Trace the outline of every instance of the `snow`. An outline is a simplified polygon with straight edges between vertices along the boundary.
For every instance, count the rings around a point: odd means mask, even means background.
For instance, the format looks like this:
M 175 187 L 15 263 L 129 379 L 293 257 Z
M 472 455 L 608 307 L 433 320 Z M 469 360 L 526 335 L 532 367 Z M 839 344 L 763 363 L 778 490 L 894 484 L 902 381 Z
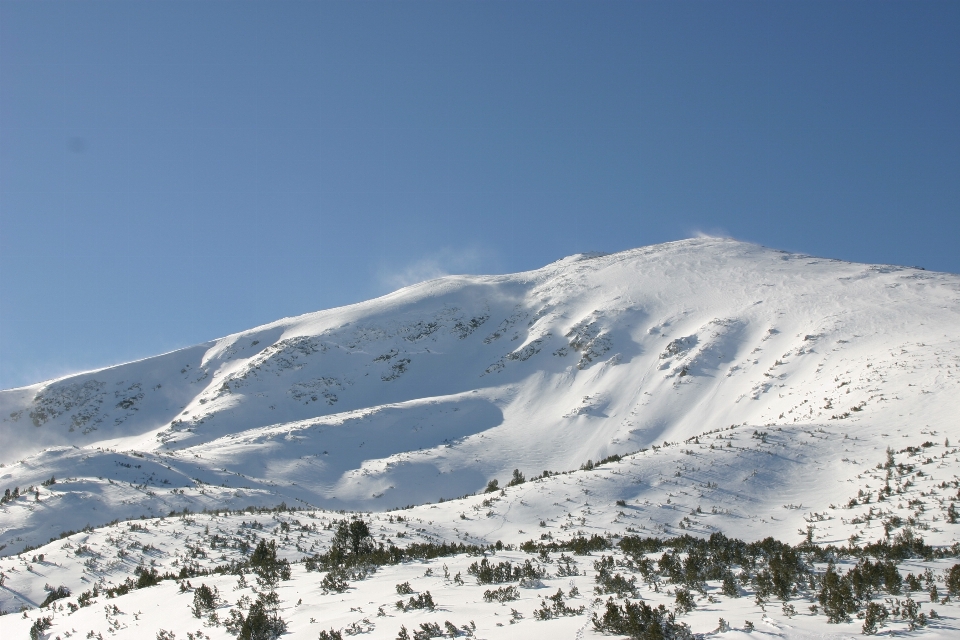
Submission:
M 886 265 L 862 265 L 781 252 L 733 240 L 699 238 L 607 255 L 576 255 L 534 271 L 506 276 L 452 276 L 415 285 L 375 300 L 287 319 L 173 353 L 0 393 L 0 489 L 36 490 L 0 506 L 0 610 L 36 607 L 45 597 L 44 585 L 68 585 L 76 595 L 98 580 L 121 583 L 142 560 L 173 570 L 190 536 L 199 543 L 201 527 L 234 532 L 255 517 L 274 527 L 283 518 L 330 523 L 339 510 L 366 511 L 377 536 L 401 544 L 412 539 L 487 544 L 589 535 L 706 535 L 718 531 L 750 541 L 772 536 L 795 545 L 811 530 L 817 544 L 883 538 L 883 519 L 908 517 L 930 545 L 960 542 L 960 526 L 945 521 L 960 475 L 960 276 Z M 374 625 L 369 637 L 395 638 L 400 625 L 448 619 L 458 627 L 474 619 L 478 637 L 593 637 L 588 615 L 534 622 L 531 610 L 571 579 L 550 578 L 509 606 L 483 603 L 479 586 L 443 580 L 443 563 L 454 573 L 474 560 L 465 556 L 384 568 L 343 594 L 320 594 L 318 578 L 295 563 L 294 578 L 279 589 L 293 637 L 316 637 L 321 628 Z M 222 627 L 205 627 L 187 611 L 193 596 L 166 582 L 110 600 L 125 613 L 103 615 L 103 604 L 57 615 L 53 638 L 73 628 L 124 637 L 154 637 L 159 628 L 227 638 Z M 806 611 L 790 619 L 745 598 L 702 605 L 683 618 L 697 633 L 712 632 L 721 615 L 735 628 L 721 636 L 800 638 L 859 634 L 859 622 L 833 626 Z M 888 448 L 919 471 L 899 493 L 878 503 Z M 439 612 L 397 612 L 394 585 L 405 580 L 434 594 Z M 292 562 L 329 544 L 330 532 L 319 527 L 284 548 Z M 547 471 L 564 473 L 484 495 L 483 488 L 496 477 L 504 487 L 515 468 L 531 478 Z M 959 629 L 950 603 L 940 621 L 915 634 L 951 638 Z M 287 515 L 224 514 L 224 510 L 281 504 L 306 510 Z M 592 608 L 592 558 L 581 559 L 588 576 L 575 579 L 588 609 Z M 235 602 L 235 575 L 201 579 Z M 30 619 L 0 617 L 3 634 L 26 635 Z M 588 471 L 580 466 L 614 454 L 628 455 Z M 242 556 L 236 549 L 217 550 L 217 565 Z M 663 594 L 643 592 L 643 598 L 672 603 Z M 758 627 L 750 636 L 741 629 L 747 617 Z M 130 520 L 146 524 L 146 533 L 129 529 Z M 184 509 L 221 515 L 178 516 Z M 510 625 L 511 606 L 525 617 Z M 99 555 L 76 554 L 82 543 Z

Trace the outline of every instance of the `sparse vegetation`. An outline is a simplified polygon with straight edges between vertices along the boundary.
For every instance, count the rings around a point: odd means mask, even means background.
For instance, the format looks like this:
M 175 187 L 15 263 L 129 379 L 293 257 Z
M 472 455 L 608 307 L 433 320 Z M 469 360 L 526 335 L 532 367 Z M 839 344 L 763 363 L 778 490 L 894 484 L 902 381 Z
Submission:
M 688 640 L 693 637 L 689 629 L 685 624 L 676 622 L 674 615 L 662 604 L 655 608 L 641 601 L 633 602 L 626 600 L 621 604 L 617 602 L 611 597 L 607 601 L 603 615 L 594 614 L 592 621 L 595 629 L 602 632 L 628 636 L 634 640 Z
M 575 607 L 570 607 L 564 600 L 564 595 L 562 589 L 558 589 L 556 593 L 553 595 L 541 600 L 541 606 L 533 612 L 534 618 L 538 620 L 548 620 L 559 617 L 581 615 L 585 610 L 585 606 Z

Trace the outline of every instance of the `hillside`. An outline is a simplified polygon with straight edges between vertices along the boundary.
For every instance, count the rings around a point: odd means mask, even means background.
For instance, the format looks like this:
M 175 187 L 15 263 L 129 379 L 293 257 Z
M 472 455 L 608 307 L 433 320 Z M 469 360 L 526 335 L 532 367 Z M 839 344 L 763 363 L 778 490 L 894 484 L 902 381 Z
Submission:
M 514 467 L 528 474 L 577 468 L 586 460 L 627 453 L 730 426 L 812 428 L 825 425 L 876 443 L 875 461 L 882 460 L 883 432 L 921 441 L 953 428 L 960 403 L 960 277 L 898 267 L 852 264 L 779 252 L 731 240 L 695 239 L 604 256 L 574 256 L 535 271 L 510 276 L 445 278 L 417 285 L 369 302 L 288 319 L 162 356 L 1 393 L 3 488 L 35 486 L 51 476 L 76 479 L 41 492 L 44 511 L 67 511 L 58 505 L 91 505 L 59 523 L 66 528 L 213 504 L 301 504 L 334 509 L 380 510 L 479 492 L 492 477 L 505 481 Z M 0 543 L 15 551 L 12 536 L 35 545 L 36 512 L 12 507 Z
M 888 538 L 908 527 L 941 548 L 960 541 L 960 525 L 948 522 L 950 505 L 959 498 L 960 276 L 895 266 L 854 264 L 782 252 L 726 239 L 700 238 L 605 255 L 576 255 L 534 271 L 504 276 L 453 276 L 423 283 L 368 302 L 295 317 L 161 356 L 0 393 L 1 488 L 25 494 L 0 506 L 0 555 L 10 556 L 85 527 L 137 519 L 156 532 L 176 521 L 171 513 L 221 511 L 208 525 L 232 532 L 252 517 L 223 510 L 281 505 L 304 510 L 329 527 L 338 510 L 365 511 L 379 540 L 518 545 L 528 540 L 563 540 L 576 535 L 727 536 L 839 545 Z M 122 525 L 78 533 L 43 547 L 44 562 L 22 556 L 0 561 L 8 585 L 0 591 L 0 607 L 9 611 L 44 600 L 43 585 L 121 581 L 144 561 L 173 571 L 181 557 L 178 537 L 151 536 L 153 553 L 107 561 Z M 274 531 L 292 562 L 329 544 L 330 531 L 313 527 L 292 542 Z M 504 488 L 516 468 L 529 480 L 494 493 L 482 493 L 493 478 Z M 95 551 L 89 563 L 74 553 L 77 543 Z M 209 567 L 243 555 L 233 546 Z M 585 619 L 570 619 L 571 633 L 585 634 Z M 715 616 L 704 619 L 700 633 L 717 627 Z M 824 632 L 815 625 L 796 637 Z M 502 628 L 487 637 L 510 637 Z

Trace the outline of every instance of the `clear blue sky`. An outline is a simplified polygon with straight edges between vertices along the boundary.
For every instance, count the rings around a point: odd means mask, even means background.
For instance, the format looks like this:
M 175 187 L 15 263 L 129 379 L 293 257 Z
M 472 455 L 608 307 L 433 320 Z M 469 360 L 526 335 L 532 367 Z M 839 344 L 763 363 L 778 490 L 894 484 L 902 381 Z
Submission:
M 618 250 L 687 237 L 701 231 L 828 257 L 960 271 L 960 2 L 65 2 L 0 2 L 0 388 L 171 350 L 287 316 L 366 299 L 420 278 L 451 272 L 494 273 L 532 269 L 575 252 Z

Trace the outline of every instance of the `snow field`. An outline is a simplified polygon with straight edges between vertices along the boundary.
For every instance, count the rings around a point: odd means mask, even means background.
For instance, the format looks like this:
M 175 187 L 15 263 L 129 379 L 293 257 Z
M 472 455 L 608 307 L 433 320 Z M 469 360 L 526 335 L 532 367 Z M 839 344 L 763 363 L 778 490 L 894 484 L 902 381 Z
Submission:
M 863 545 L 912 533 L 942 550 L 960 542 L 955 503 L 960 501 L 960 276 L 884 265 L 860 265 L 779 252 L 729 240 L 704 238 L 601 256 L 574 256 L 535 271 L 504 276 L 458 276 L 427 282 L 360 304 L 287 319 L 177 352 L 0 393 L 0 492 L 0 601 L 0 634 L 18 637 L 41 616 L 54 617 L 46 637 L 156 637 L 161 628 L 186 638 L 229 637 L 188 613 L 193 595 L 171 580 L 70 612 L 80 592 L 122 584 L 141 566 L 172 573 L 200 573 L 245 560 L 259 539 L 276 539 L 282 556 L 293 562 L 293 578 L 277 588 L 292 637 L 318 637 L 321 628 L 384 638 L 446 620 L 478 637 L 592 637 L 596 554 L 577 559 L 586 575 L 574 578 L 585 613 L 541 622 L 531 616 L 544 598 L 572 585 L 556 575 L 555 556 L 543 589 L 519 589 L 520 599 L 503 606 L 482 601 L 483 590 L 462 571 L 477 558 L 462 556 L 383 567 L 342 594 L 322 593 L 320 574 L 306 571 L 300 560 L 330 547 L 332 521 L 362 512 L 378 542 L 402 546 L 416 542 L 513 545 L 588 537 L 711 535 L 718 532 L 752 542 L 770 536 L 792 544 Z M 830 626 L 799 596 L 793 616 L 776 603 L 723 596 L 710 584 L 694 610 L 679 617 L 698 634 L 713 634 L 722 616 L 732 627 L 722 638 L 859 636 L 861 620 Z M 945 602 L 926 628 L 907 632 L 903 619 L 880 633 L 956 638 L 954 603 Z M 437 611 L 397 611 L 395 585 L 404 582 L 434 595 Z M 235 589 L 237 576 L 205 575 L 190 581 L 216 586 L 228 604 L 252 592 Z M 941 575 L 950 561 L 906 562 L 900 571 Z M 673 607 L 673 595 L 637 582 L 643 599 Z M 74 595 L 45 609 L 35 609 L 60 584 Z M 443 565 L 465 577 L 463 586 L 444 578 Z M 534 556 L 507 550 L 494 557 L 513 561 Z M 515 468 L 527 481 L 506 488 Z M 493 478 L 503 490 L 482 493 Z
M 412 633 L 423 623 L 452 623 L 461 635 L 482 638 L 561 637 L 602 637 L 589 621 L 591 612 L 601 613 L 610 595 L 595 593 L 598 584 L 595 563 L 606 556 L 616 559 L 615 572 L 635 580 L 636 596 L 654 606 L 662 603 L 672 610 L 676 607 L 676 585 L 647 582 L 618 550 L 595 551 L 585 555 L 492 550 L 483 556 L 493 563 L 531 561 L 548 575 L 526 587 L 517 582 L 479 585 L 468 568 L 482 557 L 468 554 L 384 566 L 360 580 L 353 580 L 345 593 L 323 591 L 320 573 L 306 571 L 302 564 L 293 564 L 292 579 L 279 584 L 280 615 L 287 623 L 290 637 L 316 637 L 321 629 L 374 638 L 396 638 L 402 625 Z M 162 629 L 182 638 L 233 638 L 205 616 L 199 619 L 192 614 L 193 590 L 203 584 L 219 591 L 218 618 L 223 621 L 242 598 L 256 598 L 251 574 L 242 588 L 236 575 L 207 575 L 184 581 L 170 580 L 114 598 L 100 595 L 86 606 L 77 608 L 77 593 L 43 609 L 0 618 L 6 637 L 24 637 L 38 616 L 53 618 L 48 637 L 101 637 L 134 638 L 153 637 Z M 775 599 L 758 604 L 750 587 L 742 588 L 739 597 L 724 596 L 718 581 L 710 581 L 702 594 L 693 593 L 697 607 L 676 617 L 695 633 L 728 638 L 745 637 L 746 620 L 755 625 L 751 637 L 801 638 L 860 634 L 862 619 L 829 626 L 822 612 L 814 613 L 809 608 L 817 603 L 815 592 L 800 593 L 789 601 L 792 611 Z M 118 525 L 105 541 L 101 531 L 88 538 L 90 548 L 122 545 L 147 536 L 160 548 L 187 547 L 212 536 L 229 536 L 240 517 L 196 516 L 146 522 L 146 529 L 122 534 Z M 277 513 L 243 519 L 240 528 L 274 540 L 288 553 L 296 523 L 315 520 L 303 513 Z M 926 627 L 909 634 L 925 638 L 948 638 L 960 631 L 957 601 L 931 603 L 925 592 L 901 595 L 914 597 L 924 612 L 937 611 Z M 569 608 L 585 607 L 584 613 L 542 621 L 533 616 L 560 589 Z M 935 581 L 954 561 L 906 561 L 900 569 L 921 577 L 929 569 Z M 67 568 L 66 556 L 51 549 L 52 558 L 29 569 L 37 581 L 56 574 L 49 567 Z M 395 603 L 430 592 L 436 608 L 400 611 Z M 502 603 L 484 601 L 485 591 L 513 585 L 518 598 Z M 906 620 L 891 621 L 883 633 L 907 634 Z M 115 582 L 87 571 L 87 589 L 95 579 L 105 585 Z M 719 619 L 724 618 L 733 629 L 718 634 Z M 411 590 L 399 595 L 397 586 L 407 582 Z M 879 596 L 875 600 L 893 605 L 894 598 Z M 838 563 L 841 572 L 855 564 L 849 561 Z M 644 555 L 656 565 L 660 553 Z M 290 531 L 283 531 L 278 523 L 287 523 Z M 941 577 L 940 594 L 945 593 Z

